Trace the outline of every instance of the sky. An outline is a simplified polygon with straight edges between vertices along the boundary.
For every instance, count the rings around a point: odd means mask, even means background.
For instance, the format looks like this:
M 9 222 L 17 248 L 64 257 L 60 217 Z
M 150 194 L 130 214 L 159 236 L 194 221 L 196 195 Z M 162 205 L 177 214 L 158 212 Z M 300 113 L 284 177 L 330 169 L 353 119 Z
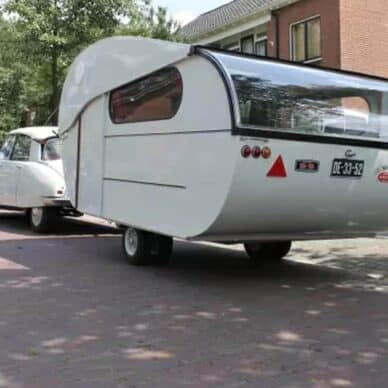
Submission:
M 154 5 L 159 5 L 165 7 L 169 10 L 171 16 L 183 25 L 189 22 L 202 13 L 206 12 L 210 10 L 226 3 L 231 0 L 193 0 L 189 1 L 175 0 L 154 0 Z

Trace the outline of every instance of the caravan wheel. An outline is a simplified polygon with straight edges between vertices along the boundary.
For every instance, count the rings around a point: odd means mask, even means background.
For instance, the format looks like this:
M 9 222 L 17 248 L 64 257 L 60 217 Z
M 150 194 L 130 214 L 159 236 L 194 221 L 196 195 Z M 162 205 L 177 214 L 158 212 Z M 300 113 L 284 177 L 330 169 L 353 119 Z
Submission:
M 166 265 L 170 262 L 173 246 L 173 239 L 169 237 L 138 230 L 134 228 L 127 228 L 123 235 L 123 246 L 124 252 L 130 264 L 140 266 L 151 264 L 158 265 Z
M 278 261 L 285 257 L 289 252 L 292 245 L 292 241 L 286 241 L 284 242 L 275 242 L 271 243 L 259 242 L 253 242 L 245 243 L 244 246 L 248 256 L 256 262 L 260 262 L 264 260 L 271 261 Z
M 150 249 L 150 242 L 149 233 L 132 228 L 127 228 L 124 233 L 122 243 L 124 252 L 130 264 L 134 265 L 139 266 L 145 265 L 149 263 Z

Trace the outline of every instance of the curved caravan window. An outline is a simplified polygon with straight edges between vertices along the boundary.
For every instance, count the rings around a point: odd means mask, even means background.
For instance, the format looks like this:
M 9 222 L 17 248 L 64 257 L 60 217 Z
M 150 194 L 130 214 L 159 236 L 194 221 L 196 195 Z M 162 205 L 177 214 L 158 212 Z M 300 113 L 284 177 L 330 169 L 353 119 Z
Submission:
M 388 82 L 372 78 L 319 69 L 309 68 L 295 65 L 216 53 L 215 56 L 222 62 L 229 74 L 234 87 L 237 109 L 237 122 L 240 127 L 244 127 L 321 136 L 342 137 L 371 140 L 388 141 Z
M 110 110 L 112 121 L 117 124 L 147 121 L 165 120 L 173 117 L 177 112 L 181 102 L 183 89 L 181 76 L 179 72 L 176 68 L 170 67 L 161 70 L 148 76 L 119 88 L 115 90 L 111 93 Z

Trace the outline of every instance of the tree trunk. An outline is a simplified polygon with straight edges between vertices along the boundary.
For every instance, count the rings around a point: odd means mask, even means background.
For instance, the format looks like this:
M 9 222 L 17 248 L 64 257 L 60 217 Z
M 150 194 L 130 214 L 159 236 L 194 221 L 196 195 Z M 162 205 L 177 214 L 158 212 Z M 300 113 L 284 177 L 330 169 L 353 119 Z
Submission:
M 48 119 L 48 123 L 52 125 L 57 125 L 58 119 L 59 90 L 58 89 L 58 52 L 59 48 L 56 42 L 53 45 L 51 55 L 51 80 L 52 92 L 50 104 L 50 115 Z M 58 0 L 54 0 L 53 34 L 55 38 L 58 36 Z
M 53 125 L 57 125 L 58 117 L 59 92 L 58 87 L 58 48 L 54 45 L 52 50 L 51 61 L 51 85 L 52 89 L 50 103 L 50 113 L 49 124 Z

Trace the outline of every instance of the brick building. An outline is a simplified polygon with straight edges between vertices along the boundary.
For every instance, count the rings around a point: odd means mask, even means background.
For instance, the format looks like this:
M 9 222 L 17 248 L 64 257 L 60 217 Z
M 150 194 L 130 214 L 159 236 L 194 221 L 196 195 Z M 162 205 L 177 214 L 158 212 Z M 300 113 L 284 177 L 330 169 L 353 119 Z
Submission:
M 235 0 L 202 15 L 182 28 L 181 33 L 187 39 L 198 44 L 211 45 L 230 50 L 267 55 L 272 57 L 355 71 L 388 77 L 388 0 Z

